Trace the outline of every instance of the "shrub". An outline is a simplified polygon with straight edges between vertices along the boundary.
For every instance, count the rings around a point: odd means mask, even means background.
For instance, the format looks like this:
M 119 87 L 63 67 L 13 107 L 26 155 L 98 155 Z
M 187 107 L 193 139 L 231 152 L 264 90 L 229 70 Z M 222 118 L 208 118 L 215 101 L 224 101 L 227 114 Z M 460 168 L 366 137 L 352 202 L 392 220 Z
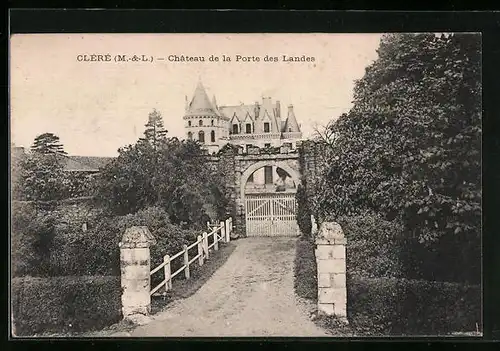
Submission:
M 104 216 L 88 218 L 89 231 L 83 232 L 79 223 L 56 224 L 60 216 L 50 213 L 36 213 L 32 207 L 21 208 L 13 212 L 12 233 L 12 258 L 13 276 L 19 276 L 28 275 L 32 276 L 85 275 L 120 275 L 120 253 L 118 245 L 126 229 L 132 226 L 147 226 L 155 238 L 157 243 L 150 248 L 151 256 L 151 265 L 155 266 L 161 263 L 164 255 L 168 254 L 172 255 L 182 250 L 183 245 L 192 243 L 201 232 L 185 229 L 171 223 L 166 211 L 157 207 L 152 207 L 141 210 L 134 214 L 123 216 Z M 181 259 L 173 261 L 172 268 L 180 267 Z
M 296 199 L 298 207 L 297 210 L 297 222 L 299 227 L 302 234 L 306 235 L 310 235 L 312 227 L 311 218 L 311 212 L 310 210 L 306 192 L 305 187 L 299 184 L 297 188 Z
M 26 277 L 13 279 L 11 287 L 12 299 L 12 308 L 17 336 L 26 336 L 46 332 L 60 332 L 96 330 L 117 322 L 121 319 L 121 291 L 120 278 L 113 276 L 81 276 L 77 277 L 63 277 L 41 278 Z
M 402 276 L 400 258 L 400 241 L 403 231 L 403 227 L 397 220 L 388 221 L 373 213 L 365 212 L 364 214 L 352 217 L 344 216 L 337 219 L 342 228 L 347 239 L 346 257 L 347 273 L 357 276 L 374 277 L 398 277 Z
M 50 275 L 50 250 L 53 246 L 55 234 L 55 226 L 56 220 L 54 216 L 49 215 L 38 212 L 34 205 L 29 203 L 12 202 L 11 230 L 11 247 L 12 257 L 11 264 L 13 276 L 31 275 L 44 276 Z
M 161 208 L 157 207 L 149 207 L 132 215 L 127 215 L 120 218 L 117 223 L 118 231 L 123 234 L 126 229 L 132 226 L 147 226 L 150 231 L 156 240 L 156 244 L 150 247 L 151 259 L 151 266 L 155 266 L 163 262 L 163 257 L 167 254 L 172 255 L 182 250 L 183 245 L 188 245 L 194 242 L 201 233 L 201 232 L 187 229 L 183 229 L 179 226 L 171 223 L 167 212 Z M 177 259 L 174 264 L 178 261 Z
M 452 283 L 388 278 L 375 278 L 348 277 L 347 283 L 348 295 L 348 317 L 354 328 L 363 331 L 370 331 L 378 334 L 391 335 L 421 335 L 444 334 L 456 331 L 471 331 L 476 329 L 476 322 L 481 328 L 481 286 Z
M 294 273 L 295 277 L 294 281 L 295 291 L 299 297 L 310 299 L 317 299 L 317 271 L 315 253 L 315 243 L 310 239 L 302 238 L 296 242 L 296 253 L 294 265 Z

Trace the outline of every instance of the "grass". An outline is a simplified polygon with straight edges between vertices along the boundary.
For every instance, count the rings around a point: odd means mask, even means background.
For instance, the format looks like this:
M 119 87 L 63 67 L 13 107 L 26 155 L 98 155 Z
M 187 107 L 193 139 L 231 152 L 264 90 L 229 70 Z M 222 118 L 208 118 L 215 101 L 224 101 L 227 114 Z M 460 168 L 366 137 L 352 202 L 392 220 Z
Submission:
M 196 261 L 190 267 L 190 279 L 186 279 L 182 278 L 173 280 L 172 286 L 172 290 L 168 291 L 166 296 L 153 297 L 151 303 L 151 314 L 157 313 L 163 310 L 167 305 L 173 301 L 186 298 L 192 295 L 208 281 L 211 277 L 227 260 L 236 247 L 234 243 L 221 243 L 219 245 L 219 250 L 217 251 L 210 252 L 209 260 L 205 261 L 204 266 L 199 266 Z

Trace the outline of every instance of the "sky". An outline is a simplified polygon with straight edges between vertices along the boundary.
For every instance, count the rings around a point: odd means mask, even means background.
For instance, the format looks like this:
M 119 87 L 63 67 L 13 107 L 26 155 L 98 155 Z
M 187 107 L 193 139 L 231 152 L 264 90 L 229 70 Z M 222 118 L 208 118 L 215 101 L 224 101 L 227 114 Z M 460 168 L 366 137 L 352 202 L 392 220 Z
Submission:
M 312 136 L 315 128 L 323 126 L 351 108 L 354 81 L 363 76 L 366 67 L 377 58 L 376 52 L 381 34 L 16 34 L 11 37 L 10 78 L 10 115 L 11 141 L 17 146 L 30 147 L 37 135 L 50 131 L 58 136 L 69 155 L 96 156 L 116 156 L 118 148 L 135 142 L 142 134 L 150 112 L 155 108 L 161 113 L 170 136 L 184 137 L 184 112 L 186 96 L 190 100 L 200 79 L 211 98 L 214 94 L 219 105 L 251 104 L 267 96 L 280 101 L 283 117 L 289 104 L 293 104 L 296 117 L 302 129 L 304 137 Z M 148 57 L 148 62 L 115 62 L 116 55 Z M 167 59 L 173 56 L 205 57 L 205 62 L 172 62 Z M 314 57 L 314 62 L 285 62 L 282 55 Z M 109 55 L 112 61 L 81 61 L 82 55 L 93 55 Z M 259 63 L 252 60 L 235 62 L 237 54 L 243 57 L 260 57 Z M 266 55 L 278 58 L 278 62 L 263 62 Z M 211 55 L 220 58 L 218 62 L 208 60 Z M 231 58 L 231 62 L 223 61 L 223 55 Z

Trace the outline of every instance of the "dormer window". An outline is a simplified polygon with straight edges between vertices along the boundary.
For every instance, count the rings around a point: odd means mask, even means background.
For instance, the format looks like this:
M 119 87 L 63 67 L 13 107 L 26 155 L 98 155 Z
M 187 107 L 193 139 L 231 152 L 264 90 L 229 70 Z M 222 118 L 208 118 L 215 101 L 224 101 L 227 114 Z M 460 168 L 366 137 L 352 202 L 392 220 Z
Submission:
M 249 134 L 252 132 L 251 124 L 250 123 L 246 123 L 245 131 L 248 135 Z
M 264 131 L 265 133 L 269 133 L 270 131 L 270 124 L 267 122 L 265 122 L 264 125 Z
M 232 127 L 233 134 L 238 134 L 238 124 L 233 124 L 233 129 Z
M 288 132 L 292 132 L 292 128 L 288 128 Z
M 200 119 L 199 122 L 199 126 L 203 126 L 203 120 Z

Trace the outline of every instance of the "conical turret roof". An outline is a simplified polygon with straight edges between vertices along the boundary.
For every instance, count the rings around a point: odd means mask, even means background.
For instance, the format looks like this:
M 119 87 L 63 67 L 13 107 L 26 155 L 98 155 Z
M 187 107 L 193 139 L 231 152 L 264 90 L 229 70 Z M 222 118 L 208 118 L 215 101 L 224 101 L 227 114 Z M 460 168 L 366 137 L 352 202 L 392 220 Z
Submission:
M 210 100 L 203 85 L 201 81 L 199 81 L 194 93 L 191 101 L 188 107 L 186 112 L 186 116 L 218 116 L 219 112 Z
M 300 132 L 300 129 L 295 116 L 293 109 L 293 105 L 289 105 L 288 108 L 288 113 L 287 118 L 284 125 L 284 129 L 283 132 Z

